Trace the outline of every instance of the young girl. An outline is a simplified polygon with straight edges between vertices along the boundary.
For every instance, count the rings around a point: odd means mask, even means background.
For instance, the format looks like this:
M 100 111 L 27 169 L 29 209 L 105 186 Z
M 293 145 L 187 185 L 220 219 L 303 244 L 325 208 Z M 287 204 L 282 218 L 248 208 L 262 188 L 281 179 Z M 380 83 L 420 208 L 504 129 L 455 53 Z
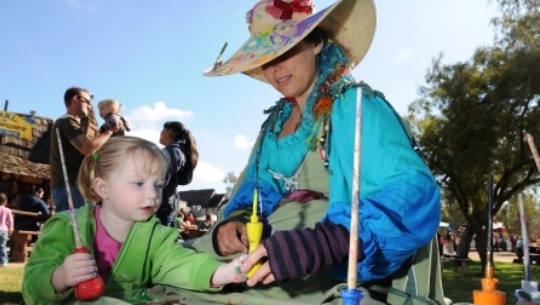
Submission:
M 129 125 L 123 116 L 120 115 L 120 108 L 121 106 L 119 102 L 113 99 L 105 99 L 98 103 L 99 114 L 104 121 L 104 124 L 100 128 L 100 133 L 109 130 L 113 129 L 122 123 L 119 131 L 115 132 L 112 136 L 125 135 L 126 131 L 130 131 Z
M 240 259 L 224 265 L 210 255 L 198 254 L 177 244 L 178 230 L 160 225 L 154 214 L 159 206 L 167 165 L 163 152 L 154 144 L 142 139 L 128 136 L 111 138 L 97 153 L 86 156 L 79 171 L 78 186 L 84 197 L 90 201 L 97 202 L 97 206 L 87 205 L 75 211 L 82 243 L 90 249 L 91 254 L 73 253 L 75 242 L 69 212 L 58 213 L 45 224 L 43 231 L 24 270 L 23 295 L 26 304 L 57 304 L 63 302 L 73 303 L 73 287 L 98 275 L 105 281 L 105 295 L 132 301 L 138 299 L 149 285 L 160 284 L 194 290 L 214 290 L 227 283 L 245 281 L 244 275 L 239 273 Z
M 6 267 L 8 263 L 8 259 L 6 247 L 8 238 L 13 230 L 14 220 L 10 209 L 6 207 L 8 201 L 7 197 L 4 193 L 0 193 L 0 267 Z

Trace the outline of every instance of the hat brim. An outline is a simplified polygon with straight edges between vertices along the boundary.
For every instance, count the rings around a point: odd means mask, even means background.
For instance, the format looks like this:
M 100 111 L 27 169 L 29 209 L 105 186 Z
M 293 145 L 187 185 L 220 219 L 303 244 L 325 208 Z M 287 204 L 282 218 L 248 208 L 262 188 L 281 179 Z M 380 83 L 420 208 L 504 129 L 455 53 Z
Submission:
M 341 0 L 299 22 L 290 21 L 282 23 L 278 26 L 264 30 L 248 39 L 233 56 L 218 67 L 208 69 L 203 74 L 207 76 L 221 76 L 239 73 L 243 73 L 262 81 L 267 82 L 260 67 L 264 64 L 273 60 L 289 50 L 302 40 L 317 27 L 332 33 L 334 37 L 344 48 L 353 68 L 361 61 L 367 52 L 372 42 L 376 26 L 376 12 L 373 0 Z

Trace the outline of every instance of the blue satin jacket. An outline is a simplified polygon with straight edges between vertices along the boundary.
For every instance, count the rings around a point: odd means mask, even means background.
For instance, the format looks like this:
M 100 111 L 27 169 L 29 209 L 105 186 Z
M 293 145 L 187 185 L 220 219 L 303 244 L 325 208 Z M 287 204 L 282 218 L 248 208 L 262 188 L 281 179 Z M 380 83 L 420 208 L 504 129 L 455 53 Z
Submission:
M 328 145 L 330 195 L 328 212 L 323 220 L 342 225 L 350 230 L 354 140 L 357 96 L 361 93 L 362 117 L 360 203 L 360 222 L 358 236 L 362 241 L 364 257 L 358 265 L 358 281 L 363 282 L 386 277 L 393 273 L 421 247 L 429 242 L 436 233 L 440 219 L 440 189 L 423 160 L 413 148 L 406 131 L 408 127 L 402 124 L 394 110 L 384 99 L 383 95 L 364 84 L 358 85 L 349 78 L 337 84 L 338 96 L 334 102 L 331 115 L 331 126 Z M 250 208 L 256 180 L 262 202 L 262 214 L 267 217 L 274 211 L 281 198 L 293 187 L 294 182 L 292 178 L 309 150 L 308 140 L 313 134 L 313 129 L 316 124 L 311 111 L 313 105 L 306 105 L 299 130 L 278 140 L 277 136 L 283 124 L 292 111 L 292 106 L 282 100 L 277 104 L 279 116 L 264 132 L 259 147 L 261 154 L 255 151 L 248 165 L 246 178 L 226 207 L 225 216 L 238 209 Z M 333 276 L 342 280 L 346 279 L 347 265 L 333 266 Z M 256 174 L 257 154 L 259 166 Z

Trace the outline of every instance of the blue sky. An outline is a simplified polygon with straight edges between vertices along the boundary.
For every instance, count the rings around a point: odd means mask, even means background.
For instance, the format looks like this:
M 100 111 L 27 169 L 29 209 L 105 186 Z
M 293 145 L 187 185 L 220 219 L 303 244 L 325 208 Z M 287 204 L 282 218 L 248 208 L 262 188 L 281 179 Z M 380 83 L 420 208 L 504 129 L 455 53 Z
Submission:
M 94 95 L 94 106 L 100 99 L 111 98 L 119 100 L 125 107 L 123 114 L 132 126 L 131 134 L 157 142 L 164 121 L 180 120 L 195 134 L 200 152 L 200 161 L 192 183 L 179 190 L 213 188 L 222 193 L 226 185 L 222 181 L 227 172 L 239 173 L 246 163 L 255 137 L 264 118 L 262 111 L 270 107 L 281 96 L 268 85 L 243 75 L 212 78 L 202 76 L 202 71 L 211 66 L 224 43 L 229 42 L 222 59 L 227 59 L 249 37 L 244 15 L 256 2 L 244 0 L 203 0 L 191 1 L 169 0 L 154 1 L 118 0 L 58 0 L 24 1 L 0 1 L 0 101 L 9 100 L 8 110 L 23 113 L 33 110 L 40 116 L 56 118 L 64 114 L 63 92 L 72 85 L 88 88 Z M 488 21 L 498 14 L 495 4 L 488 5 L 488 0 L 376 0 L 378 24 L 374 41 L 366 57 L 354 71 L 354 75 L 384 93 L 400 114 L 405 114 L 409 104 L 418 98 L 417 92 L 433 59 L 443 52 L 445 64 L 468 60 L 476 48 L 492 44 L 494 32 Z M 334 2 L 329 0 L 317 0 L 318 11 Z

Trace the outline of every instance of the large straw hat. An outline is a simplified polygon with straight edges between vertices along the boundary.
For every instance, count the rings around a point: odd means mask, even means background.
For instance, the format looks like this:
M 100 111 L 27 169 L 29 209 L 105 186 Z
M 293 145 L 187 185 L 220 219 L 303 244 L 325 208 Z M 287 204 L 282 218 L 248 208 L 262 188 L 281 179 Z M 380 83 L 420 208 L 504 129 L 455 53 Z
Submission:
M 314 13 L 314 3 L 310 0 L 261 0 L 247 13 L 247 21 L 249 25 L 251 36 L 232 57 L 222 64 L 218 62 L 211 68 L 204 72 L 204 76 L 222 76 L 241 72 L 265 82 L 260 66 L 278 57 L 293 47 L 317 27 L 332 33 L 334 37 L 344 48 L 352 64 L 352 68 L 360 62 L 367 52 L 372 42 L 376 25 L 376 14 L 373 0 L 340 0 L 318 13 Z

